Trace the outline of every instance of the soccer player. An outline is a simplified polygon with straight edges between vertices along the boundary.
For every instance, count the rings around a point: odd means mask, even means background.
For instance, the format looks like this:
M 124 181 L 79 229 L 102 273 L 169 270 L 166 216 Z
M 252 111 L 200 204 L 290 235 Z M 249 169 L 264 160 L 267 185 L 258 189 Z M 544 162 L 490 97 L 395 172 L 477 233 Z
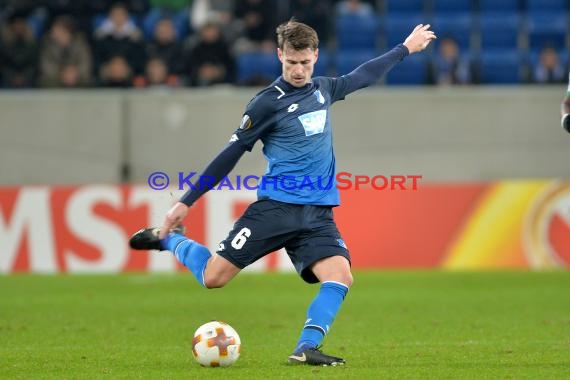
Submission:
M 564 129 L 569 133 L 570 133 L 570 82 L 570 71 L 569 73 L 568 86 L 566 95 L 561 105 L 561 124 Z
M 302 23 L 291 20 L 277 27 L 278 57 L 282 65 L 282 75 L 255 96 L 246 107 L 239 127 L 231 137 L 229 143 L 204 170 L 201 177 L 214 178 L 215 185 L 229 174 L 244 153 L 251 150 L 257 140 L 263 141 L 263 152 L 268 162 L 268 169 L 258 185 L 258 200 L 249 206 L 214 254 L 201 244 L 182 235 L 179 227 L 187 215 L 188 209 L 212 186 L 203 186 L 198 182 L 167 213 L 162 227 L 143 229 L 133 235 L 130 241 L 132 249 L 170 250 L 179 261 L 191 271 L 201 285 L 207 288 L 222 287 L 244 268 L 271 252 L 284 247 L 302 279 L 308 283 L 321 283 L 320 289 L 308 309 L 305 323 L 296 347 L 288 359 L 292 363 L 315 365 L 344 365 L 345 359 L 325 354 L 319 349 L 352 283 L 349 252 L 335 224 L 332 209 L 340 203 L 335 177 L 335 163 L 329 109 L 331 105 L 357 90 L 374 84 L 395 65 L 410 54 L 422 51 L 436 37 L 429 25 L 417 25 L 405 41 L 386 53 L 363 64 L 350 73 L 337 78 L 321 77 L 311 78 L 318 55 L 318 36 L 312 28 Z

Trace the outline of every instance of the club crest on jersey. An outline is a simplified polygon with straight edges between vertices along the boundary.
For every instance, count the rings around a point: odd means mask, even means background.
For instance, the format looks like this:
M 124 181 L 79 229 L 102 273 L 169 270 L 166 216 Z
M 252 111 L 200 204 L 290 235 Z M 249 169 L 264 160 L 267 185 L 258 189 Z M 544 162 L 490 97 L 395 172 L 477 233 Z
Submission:
M 287 112 L 288 111 L 289 113 L 293 112 L 298 109 L 299 105 L 296 103 L 289 105 Z
M 314 94 L 317 99 L 317 100 L 320 104 L 324 104 L 325 100 L 324 96 L 321 94 L 320 90 L 316 90 L 314 93 Z
M 244 130 L 246 130 L 252 127 L 252 121 L 250 117 L 247 114 L 243 116 L 243 117 L 240 124 L 239 129 Z

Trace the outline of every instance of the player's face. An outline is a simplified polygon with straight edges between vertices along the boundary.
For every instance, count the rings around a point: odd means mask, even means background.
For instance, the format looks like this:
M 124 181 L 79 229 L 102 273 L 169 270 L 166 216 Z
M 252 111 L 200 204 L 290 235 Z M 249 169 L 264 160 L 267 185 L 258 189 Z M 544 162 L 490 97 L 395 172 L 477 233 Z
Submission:
M 282 74 L 285 81 L 296 87 L 301 87 L 310 82 L 313 72 L 315 63 L 317 62 L 318 54 L 318 50 L 307 49 L 301 50 L 296 50 L 286 45 L 283 50 L 278 49 L 278 57 L 282 64 Z

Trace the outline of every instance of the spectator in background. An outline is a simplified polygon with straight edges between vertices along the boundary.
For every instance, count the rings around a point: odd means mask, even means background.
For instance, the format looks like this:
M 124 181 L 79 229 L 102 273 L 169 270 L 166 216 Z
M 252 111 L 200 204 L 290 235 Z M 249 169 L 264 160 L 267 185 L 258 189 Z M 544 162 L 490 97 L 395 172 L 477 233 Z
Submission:
M 93 23 L 93 17 L 107 13 L 114 3 L 118 3 L 118 0 L 41 0 L 41 5 L 47 10 L 48 20 L 47 25 L 50 25 L 57 18 L 62 15 L 70 15 L 74 21 L 76 29 L 82 31 L 87 38 L 91 38 Z M 123 0 L 123 2 L 131 14 L 135 14 L 138 17 L 146 14 L 149 8 L 149 4 L 148 0 Z M 36 4 L 40 2 L 36 0 Z
M 435 55 L 428 66 L 428 83 L 439 85 L 448 85 L 469 84 L 473 82 L 473 71 L 472 64 L 465 58 L 461 56 L 459 46 L 453 38 L 449 37 L 445 37 L 440 42 Z
M 93 20 L 94 16 L 108 12 L 110 7 L 115 0 L 41 0 L 41 5 L 45 11 L 45 15 L 47 19 L 45 24 L 48 28 L 59 16 L 66 15 L 70 16 L 74 20 L 75 29 L 82 32 L 90 42 L 93 28 Z M 37 8 L 40 1 L 35 1 Z
M 536 83 L 551 84 L 555 84 L 564 83 L 566 79 L 566 69 L 560 61 L 560 58 L 557 51 L 553 47 L 547 46 L 541 50 L 537 64 L 532 69 L 532 82 Z
M 118 55 L 110 58 L 107 62 L 102 65 L 99 78 L 101 86 L 113 88 L 128 88 L 133 86 L 133 71 L 125 57 L 120 55 Z
M 171 19 L 167 18 L 163 18 L 156 24 L 153 37 L 146 47 L 146 56 L 153 58 L 157 57 L 163 60 L 167 64 L 169 72 L 177 74 L 181 72 L 182 46 L 181 42 L 178 39 L 174 25 Z
M 111 0 L 82 0 L 78 1 L 64 0 L 43 0 L 47 14 L 47 21 L 46 25 L 49 27 L 59 16 L 68 15 L 73 18 L 76 30 L 79 30 L 83 32 L 85 36 L 90 37 L 92 30 L 92 20 L 94 15 L 100 14 L 108 11 Z
M 34 86 L 37 72 L 37 64 L 39 47 L 31 29 L 28 25 L 26 20 L 27 14 L 23 12 L 16 12 L 9 16 L 6 24 L 2 26 L 0 33 L 0 56 L 1 78 L 3 86 L 10 88 L 25 88 Z
M 370 4 L 366 2 L 359 0 L 344 0 L 337 3 L 336 7 L 336 11 L 338 15 L 354 15 L 363 17 L 374 16 L 374 7 Z
M 188 77 L 190 86 L 209 86 L 214 84 L 227 83 L 234 83 L 235 62 L 230 50 L 230 47 L 223 38 L 218 24 L 212 21 L 210 21 L 203 26 L 196 38 L 190 37 L 185 48 L 184 57 L 184 71 Z
M 193 0 L 190 12 L 190 22 L 193 30 L 199 30 L 209 21 L 214 20 L 222 26 L 222 32 L 227 42 L 233 44 L 239 32 L 239 28 L 234 19 L 233 15 L 233 11 L 235 7 L 234 0 Z
M 81 74 L 79 69 L 77 65 L 71 64 L 65 64 L 61 69 L 59 75 L 59 86 L 65 88 L 76 88 L 85 86 L 85 82 L 82 81 Z
M 331 0 L 291 0 L 289 3 L 289 15 L 287 18 L 293 17 L 298 21 L 312 26 L 319 36 L 319 39 L 322 46 L 326 46 L 329 40 L 331 24 L 330 26 L 332 4 Z
M 237 53 L 248 51 L 263 50 L 273 52 L 276 46 L 273 40 L 273 34 L 276 27 L 276 22 L 274 19 L 274 13 L 275 5 L 272 0 L 236 0 L 234 12 L 234 16 L 240 27 L 241 33 L 240 37 L 235 43 L 235 48 Z
M 92 56 L 90 48 L 83 35 L 75 32 L 73 21 L 69 16 L 63 15 L 57 18 L 52 25 L 49 31 L 44 37 L 42 41 L 40 55 L 40 78 L 39 82 L 41 87 L 56 87 L 67 86 L 65 87 L 89 86 L 92 81 Z
M 141 30 L 136 25 L 130 17 L 129 13 L 125 5 L 121 3 L 114 4 L 109 12 L 109 16 L 95 32 L 95 56 L 96 68 L 100 69 L 103 63 L 109 62 L 110 58 L 119 55 L 123 56 L 126 60 L 129 67 L 137 73 L 141 73 L 144 69 L 144 47 Z
M 103 39 L 108 37 L 121 38 L 125 37 L 135 41 L 139 41 L 142 35 L 140 30 L 132 19 L 126 6 L 122 3 L 115 3 L 109 11 L 108 16 L 99 27 L 95 31 L 96 38 Z
M 140 88 L 144 87 L 149 88 L 151 87 L 156 88 L 167 88 L 180 86 L 179 77 L 174 74 L 170 73 L 167 65 L 165 61 L 159 57 L 153 57 L 146 62 L 145 75 L 135 78 L 134 86 Z

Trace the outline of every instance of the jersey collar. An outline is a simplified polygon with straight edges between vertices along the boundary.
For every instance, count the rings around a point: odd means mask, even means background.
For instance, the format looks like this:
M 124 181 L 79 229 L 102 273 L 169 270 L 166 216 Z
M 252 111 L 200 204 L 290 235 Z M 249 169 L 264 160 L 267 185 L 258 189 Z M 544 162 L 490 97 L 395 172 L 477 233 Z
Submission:
M 308 82 L 305 86 L 301 87 L 296 87 L 285 81 L 283 77 L 281 75 L 277 80 L 275 84 L 275 85 L 279 87 L 285 92 L 289 92 L 299 90 L 303 90 L 311 88 L 313 86 L 313 82 Z

